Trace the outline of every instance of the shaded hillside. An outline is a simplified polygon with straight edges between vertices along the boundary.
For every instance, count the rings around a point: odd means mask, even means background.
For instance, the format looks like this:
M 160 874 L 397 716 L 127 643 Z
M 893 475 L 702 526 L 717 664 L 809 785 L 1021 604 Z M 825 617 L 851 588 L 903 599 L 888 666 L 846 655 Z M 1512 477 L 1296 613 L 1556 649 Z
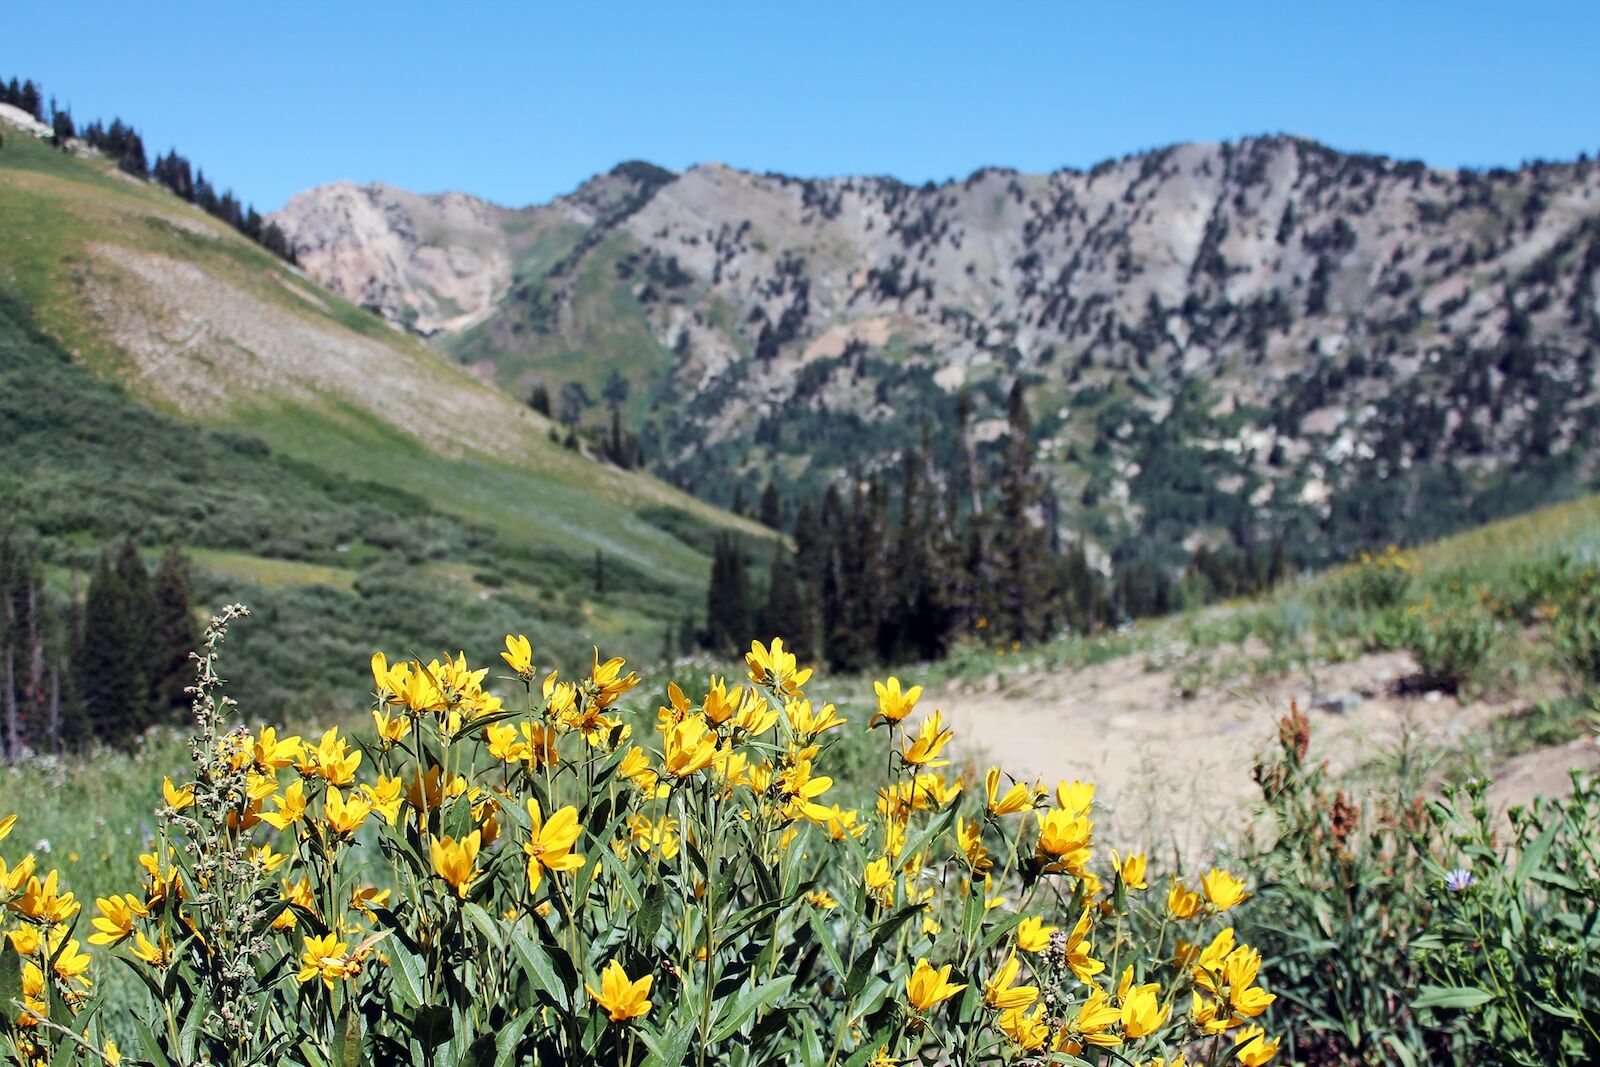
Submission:
M 497 644 L 506 631 L 538 632 L 548 660 L 571 661 L 587 650 L 572 635 L 581 630 L 637 655 L 657 653 L 666 627 L 702 604 L 713 534 L 740 524 L 653 479 L 616 470 L 550 441 L 551 423 L 453 367 L 426 346 L 313 285 L 221 222 L 80 147 L 68 153 L 8 126 L 0 158 L 0 489 L 8 532 L 37 547 L 57 595 L 77 593 L 102 544 L 129 535 L 149 551 L 176 543 L 197 559 L 200 600 L 248 599 L 263 611 L 240 634 L 251 645 L 249 691 L 282 699 L 333 684 L 346 693 L 369 684 L 346 673 L 373 640 L 397 650 L 436 653 L 445 638 Z

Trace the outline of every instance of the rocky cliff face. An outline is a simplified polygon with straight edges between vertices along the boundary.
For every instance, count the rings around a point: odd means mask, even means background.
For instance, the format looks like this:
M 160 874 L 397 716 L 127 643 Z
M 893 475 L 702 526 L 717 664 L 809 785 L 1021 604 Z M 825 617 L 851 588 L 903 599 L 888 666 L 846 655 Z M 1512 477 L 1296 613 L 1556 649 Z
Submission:
M 1581 481 L 1596 424 L 1594 347 L 1600 343 L 1600 166 L 1583 161 L 1492 172 L 1448 172 L 1277 136 L 1226 144 L 1188 144 L 1043 176 L 990 168 L 959 182 L 915 188 L 884 178 L 801 180 L 707 164 L 677 175 L 632 163 L 551 204 L 509 213 L 460 196 L 424 198 L 380 188 L 327 187 L 302 195 L 277 219 L 313 276 L 438 339 L 518 393 L 577 380 L 593 398 L 614 369 L 633 385 L 623 409 L 657 469 L 715 500 L 774 476 L 810 488 L 895 462 L 929 423 L 934 451 L 945 450 L 960 393 L 971 402 L 967 444 L 992 441 L 1010 382 L 1024 380 L 1062 517 L 1114 541 L 1169 517 L 1201 527 L 1335 522 L 1378 481 L 1406 482 L 1399 509 L 1423 507 L 1435 477 L 1462 483 L 1457 502 L 1560 456 Z

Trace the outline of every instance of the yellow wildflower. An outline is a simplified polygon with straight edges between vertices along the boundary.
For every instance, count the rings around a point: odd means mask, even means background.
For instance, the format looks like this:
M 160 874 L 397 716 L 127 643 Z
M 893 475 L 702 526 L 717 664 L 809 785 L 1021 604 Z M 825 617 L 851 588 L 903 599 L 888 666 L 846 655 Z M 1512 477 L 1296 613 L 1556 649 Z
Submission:
M 985 777 L 985 785 L 988 802 L 987 810 L 991 815 L 1001 816 L 1029 811 L 1034 807 L 1034 793 L 1023 783 L 1015 783 L 1002 795 L 998 794 L 1001 774 L 999 767 L 991 767 Z
M 323 936 L 306 935 L 303 939 L 304 949 L 301 968 L 295 977 L 302 984 L 319 977 L 330 992 L 336 982 L 354 977 L 360 972 L 361 960 L 350 954 L 348 943 L 337 940 L 337 934 L 331 933 Z
M 343 836 L 354 834 L 365 821 L 373 809 L 373 804 L 359 793 L 353 792 L 347 801 L 339 789 L 329 786 L 324 799 L 324 824 L 336 834 Z
M 1058 928 L 1054 926 L 1046 926 L 1042 918 L 1029 916 L 1023 919 L 1019 924 L 1016 932 L 1018 949 L 1028 952 L 1040 952 L 1048 946 L 1050 937 Z
M 1124 1036 L 1130 1039 L 1137 1039 L 1155 1032 L 1166 1022 L 1170 1012 L 1170 1006 L 1162 1005 L 1159 984 L 1149 983 L 1132 988 L 1122 997 L 1121 1014 Z
M 923 686 L 914 686 L 903 692 L 898 678 L 892 676 L 884 682 L 875 682 L 874 687 L 877 697 L 878 709 L 869 722 L 869 728 L 874 728 L 881 722 L 886 722 L 892 725 L 902 722 L 914 709 L 923 692 Z
M 432 838 L 431 851 L 432 864 L 436 874 L 449 884 L 458 896 L 464 899 L 467 895 L 470 884 L 480 873 L 475 862 L 480 847 L 481 835 L 476 829 L 458 841 L 448 836 Z
M 1209 902 L 1220 911 L 1226 911 L 1248 899 L 1252 895 L 1244 890 L 1244 882 L 1219 868 L 1213 868 L 1202 877 L 1202 887 Z
M 985 986 L 985 1002 L 989 1007 L 1002 1011 L 1025 1008 L 1033 1003 L 1038 997 L 1038 987 L 1030 985 L 1015 985 L 1021 969 L 1014 950 Z
M 95 945 L 116 945 L 133 934 L 134 919 L 148 916 L 149 912 L 144 903 L 134 896 L 126 895 L 96 899 L 96 906 L 100 914 L 91 921 L 96 931 L 88 937 L 89 943 Z
M 753 641 L 746 659 L 750 679 L 758 685 L 767 686 L 783 697 L 798 697 L 803 695 L 802 688 L 813 674 L 812 668 L 797 669 L 795 655 L 784 650 L 782 639 L 775 636 L 771 644 L 770 650 L 759 641 Z
M 163 795 L 167 806 L 175 811 L 182 811 L 192 806 L 195 800 L 193 783 L 187 784 L 180 789 L 176 787 L 170 777 L 163 777 Z
M 912 1007 L 919 1012 L 924 1012 L 968 987 L 964 984 L 954 984 L 949 981 L 952 965 L 947 964 L 937 969 L 931 966 L 926 958 L 919 958 L 911 974 L 906 979 L 907 997 Z
M 712 762 L 717 752 L 717 739 L 715 733 L 711 732 L 703 718 L 694 716 L 675 726 L 664 736 L 664 767 L 668 774 L 681 779 L 702 769 Z
M 1243 1029 L 1235 1038 L 1235 1055 L 1243 1067 L 1263 1067 L 1274 1058 L 1279 1046 L 1279 1039 L 1267 1040 L 1264 1032 L 1260 1026 L 1252 1025 Z
M 1143 890 L 1148 888 L 1146 877 L 1147 856 L 1142 853 L 1130 854 L 1124 858 L 1119 856 L 1116 850 L 1112 850 L 1113 867 L 1122 880 L 1125 887 L 1132 890 Z
M 531 892 L 536 892 L 546 871 L 557 872 L 573 871 L 583 868 L 584 857 L 571 852 L 581 832 L 576 807 L 569 805 L 553 813 L 546 822 L 542 817 L 538 799 L 529 798 L 527 805 L 531 821 L 531 836 L 522 848 L 528 857 L 527 872 Z
M 1197 914 L 1200 908 L 1200 896 L 1189 889 L 1175 877 L 1171 880 L 1167 902 L 1169 914 L 1178 919 L 1188 919 Z
M 646 1016 L 652 1010 L 652 1003 L 649 998 L 653 981 L 653 975 L 646 975 L 636 981 L 630 979 L 618 961 L 611 960 L 601 975 L 601 989 L 597 991 L 586 982 L 585 989 L 597 1004 L 608 1013 L 609 1020 L 614 1023 L 624 1023 L 632 1019 Z
M 908 739 L 901 758 L 907 765 L 932 768 L 948 765 L 949 761 L 937 758 L 944 747 L 954 736 L 954 731 L 943 727 L 942 713 L 936 710 L 933 716 L 923 722 L 917 736 Z
M 506 635 L 505 640 L 505 651 L 500 653 L 501 657 L 516 674 L 525 681 L 530 680 L 534 673 L 531 644 L 528 638 L 522 635 Z

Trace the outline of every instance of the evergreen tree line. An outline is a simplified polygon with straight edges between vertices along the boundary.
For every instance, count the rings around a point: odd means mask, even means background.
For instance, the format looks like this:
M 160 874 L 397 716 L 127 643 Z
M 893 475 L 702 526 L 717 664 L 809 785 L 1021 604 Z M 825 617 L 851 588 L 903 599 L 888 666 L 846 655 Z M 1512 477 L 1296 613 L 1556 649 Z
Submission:
M 1114 561 L 1107 572 L 1091 563 L 1081 538 L 1061 539 L 1055 498 L 1037 467 L 1030 419 L 1020 382 L 1010 391 L 1007 440 L 998 461 L 983 469 L 970 444 L 971 403 L 959 405 L 954 469 L 939 469 L 925 431 L 922 446 L 908 451 L 896 473 L 860 479 L 848 492 L 832 486 L 817 500 L 802 500 L 789 526 L 795 549 L 772 548 L 763 588 L 751 579 L 751 550 L 732 534 L 716 543 L 704 627 L 695 632 L 701 643 L 722 653 L 735 650 L 753 634 L 780 636 L 803 657 L 843 671 L 942 657 L 962 636 L 997 645 L 1040 640 L 1064 631 L 1089 632 L 1136 617 L 1164 614 L 1190 602 L 1257 592 L 1284 578 L 1287 567 L 1281 542 L 1246 551 L 1231 546 L 1198 550 L 1181 575 L 1145 554 Z M 757 514 L 764 523 L 781 530 L 786 509 L 776 485 L 769 484 L 761 495 Z
M 94 740 L 127 745 L 152 725 L 185 723 L 190 702 L 184 691 L 194 678 L 190 655 L 198 641 L 187 562 L 175 549 L 165 552 L 152 576 L 131 540 L 102 553 L 82 599 L 53 595 L 46 589 L 39 559 L 29 546 L 7 537 L 0 543 L 0 747 L 8 763 L 28 752 L 79 748 Z
M 204 174 L 173 149 L 150 164 L 142 138 L 135 128 L 116 117 L 108 126 L 97 119 L 78 129 L 68 109 L 58 108 L 52 97 L 46 110 L 42 87 L 30 79 L 19 83 L 15 77 L 0 85 L 0 101 L 16 106 L 53 128 L 52 143 L 63 149 L 74 137 L 114 160 L 123 171 L 143 179 L 154 179 L 180 197 L 225 222 L 278 257 L 294 264 L 295 255 L 280 227 L 265 221 L 253 206 L 241 203 L 229 189 L 219 192 Z

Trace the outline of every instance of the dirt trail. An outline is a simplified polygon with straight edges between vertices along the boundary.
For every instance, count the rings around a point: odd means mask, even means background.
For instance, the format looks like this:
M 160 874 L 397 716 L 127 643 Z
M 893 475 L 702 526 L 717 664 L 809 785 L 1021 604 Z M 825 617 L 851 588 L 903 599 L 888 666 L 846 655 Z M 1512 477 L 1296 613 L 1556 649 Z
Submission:
M 1256 754 L 1274 738 L 1277 721 L 1295 699 L 1313 722 L 1313 753 L 1344 769 L 1395 750 L 1407 733 L 1426 744 L 1455 747 L 1523 702 L 1500 699 L 1462 705 L 1444 694 L 1399 695 L 1391 683 L 1414 672 L 1414 663 L 1404 654 L 1380 654 L 1269 679 L 1240 678 L 1185 699 L 1177 695 L 1174 670 L 1148 670 L 1144 655 L 1136 654 L 1074 672 L 997 674 L 977 682 L 953 683 L 924 695 L 921 707 L 942 709 L 958 736 L 954 746 L 962 756 L 997 764 L 1020 779 L 1080 778 L 1095 782 L 1109 828 L 1130 845 L 1191 850 L 1238 826 L 1259 796 L 1251 775 Z M 1600 767 L 1600 747 L 1588 739 L 1571 745 L 1529 753 L 1496 770 L 1496 803 L 1503 805 L 1567 789 L 1566 767 Z

